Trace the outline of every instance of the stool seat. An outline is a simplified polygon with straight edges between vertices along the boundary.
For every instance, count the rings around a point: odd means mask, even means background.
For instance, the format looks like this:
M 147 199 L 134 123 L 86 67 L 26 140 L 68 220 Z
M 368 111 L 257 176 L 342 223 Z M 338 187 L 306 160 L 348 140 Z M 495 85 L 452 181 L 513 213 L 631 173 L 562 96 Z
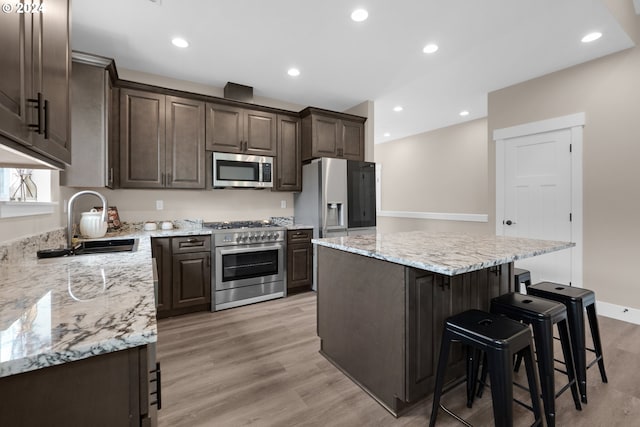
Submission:
M 548 427 L 554 427 L 556 418 L 555 401 L 557 396 L 570 387 L 576 409 L 581 410 L 581 406 L 567 321 L 567 309 L 562 303 L 533 296 L 516 293 L 509 293 L 491 299 L 490 312 L 505 315 L 512 319 L 531 325 L 536 349 L 538 368 L 546 419 Z M 557 395 L 555 391 L 553 340 L 553 325 L 557 325 L 561 343 L 568 380 L 568 384 Z M 486 375 L 483 367 L 483 383 Z
M 467 347 L 467 397 L 473 395 L 476 377 L 474 369 L 470 365 L 477 365 L 478 355 L 470 357 L 471 352 L 484 352 L 489 366 L 494 419 L 495 426 L 513 426 L 513 393 L 512 360 L 514 355 L 521 354 L 524 358 L 532 404 L 535 421 L 534 425 L 541 425 L 542 417 L 538 393 L 538 385 L 533 360 L 531 331 L 527 326 L 506 317 L 474 309 L 449 317 L 445 322 L 437 368 L 432 410 L 429 426 L 434 427 L 440 407 L 463 423 L 467 423 L 440 404 L 448 360 L 450 344 L 458 341 Z
M 535 293 L 538 294 L 545 294 L 547 299 L 548 299 L 564 303 L 566 301 L 576 302 L 580 300 L 582 301 L 583 307 L 595 303 L 595 293 L 590 290 L 582 288 L 569 286 L 552 282 L 541 282 L 534 285 Z
M 550 282 L 541 282 L 529 287 L 527 292 L 531 295 L 541 297 L 562 303 L 567 307 L 568 322 L 575 362 L 576 374 L 582 402 L 587 404 L 586 370 L 597 361 L 603 383 L 608 383 L 605 369 L 595 303 L 595 293 L 591 290 Z M 594 347 L 594 349 L 587 348 L 585 342 L 585 327 L 584 314 L 586 310 Z M 594 352 L 596 356 L 595 360 L 587 366 L 586 355 L 587 350 Z

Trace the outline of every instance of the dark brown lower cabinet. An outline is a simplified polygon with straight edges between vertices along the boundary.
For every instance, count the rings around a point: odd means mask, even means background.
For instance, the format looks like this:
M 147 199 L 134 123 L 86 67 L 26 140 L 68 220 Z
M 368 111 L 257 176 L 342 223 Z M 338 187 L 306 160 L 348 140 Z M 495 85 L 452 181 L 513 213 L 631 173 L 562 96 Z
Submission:
M 412 268 L 406 268 L 407 315 L 407 367 L 406 402 L 415 402 L 433 391 L 444 322 L 448 317 L 473 308 L 489 311 L 490 300 L 494 297 L 509 292 L 509 264 L 502 265 L 451 277 Z M 460 346 L 453 346 L 449 359 L 448 380 L 465 373 L 465 356 Z
M 159 387 L 155 373 L 155 344 L 152 344 L 91 357 L 84 359 L 6 377 L 0 379 L 0 400 L 3 408 L 0 412 L 0 425 L 16 427 L 39 426 L 93 426 L 97 427 L 126 426 L 147 426 L 154 425 L 157 418 L 157 391 Z
M 152 238 L 152 253 L 158 267 L 157 317 L 161 318 L 193 312 L 211 310 L 211 261 L 210 236 L 204 235 L 202 236 L 190 236 L 167 238 Z
M 302 229 L 298 230 L 289 230 L 287 233 L 287 293 L 291 294 L 311 290 L 312 285 L 313 263 L 313 247 L 311 241 L 313 233 L 313 229 Z
M 508 292 L 511 285 L 513 263 L 453 276 L 448 276 L 325 247 L 318 246 L 318 334 L 321 339 L 321 353 L 330 360 L 393 414 L 399 414 L 420 399 L 433 392 L 438 357 L 444 322 L 447 317 L 472 308 L 488 310 L 491 298 Z M 464 373 L 464 356 L 461 349 L 455 349 L 450 356 L 448 374 L 450 378 L 459 377 Z

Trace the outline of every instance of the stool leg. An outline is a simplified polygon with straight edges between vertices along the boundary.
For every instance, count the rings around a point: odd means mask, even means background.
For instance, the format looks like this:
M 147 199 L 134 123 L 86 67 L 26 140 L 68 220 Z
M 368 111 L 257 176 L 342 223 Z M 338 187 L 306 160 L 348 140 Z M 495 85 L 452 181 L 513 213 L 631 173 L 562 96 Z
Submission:
M 450 335 L 445 331 L 442 337 L 441 347 L 436 375 L 436 379 L 434 391 L 432 410 L 430 418 L 429 426 L 434 427 L 437 418 L 445 375 L 448 360 L 450 343 Z
M 581 410 L 582 408 L 579 395 L 575 370 L 573 353 L 571 347 L 570 339 L 567 322 L 566 320 L 561 320 L 557 325 L 564 359 L 569 381 L 571 384 L 571 391 L 576 409 Z
M 519 354 L 523 354 L 530 393 L 535 420 L 534 425 L 542 425 L 542 410 L 540 405 L 537 379 L 534 365 L 533 352 L 530 344 L 530 346 L 522 350 Z
M 554 370 L 553 343 L 553 325 L 549 322 L 536 322 L 532 324 L 534 337 L 541 388 L 546 420 L 549 427 L 555 427 L 555 393 Z
M 569 329 L 576 372 L 576 376 L 578 380 L 578 386 L 581 396 L 582 403 L 587 404 L 586 375 L 585 333 L 583 307 L 582 303 L 567 305 Z
M 491 387 L 494 421 L 496 427 L 513 427 L 513 410 L 512 357 L 509 351 L 492 351 L 487 353 L 489 374 L 491 381 Z
M 481 398 L 483 393 L 484 388 L 487 380 L 488 372 L 488 362 L 486 352 L 483 356 L 482 369 L 480 376 L 480 382 L 478 385 L 478 389 L 476 395 L 479 398 Z
M 600 338 L 598 322 L 596 312 L 595 304 L 592 304 L 586 307 L 587 314 L 590 326 L 595 353 L 598 360 L 598 365 L 603 383 L 607 383 L 608 381 L 605 370 L 604 361 L 602 353 L 602 347 Z
M 467 370 L 467 407 L 472 408 L 478 375 L 479 362 L 481 355 L 481 351 L 477 349 L 470 346 L 466 346 Z

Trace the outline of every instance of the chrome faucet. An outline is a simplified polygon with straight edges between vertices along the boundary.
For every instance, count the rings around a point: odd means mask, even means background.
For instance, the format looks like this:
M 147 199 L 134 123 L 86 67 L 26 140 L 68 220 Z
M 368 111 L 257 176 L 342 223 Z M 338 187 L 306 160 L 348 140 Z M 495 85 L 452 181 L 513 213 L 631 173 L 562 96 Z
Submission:
M 72 248 L 73 230 L 73 206 L 76 199 L 80 196 L 87 194 L 94 195 L 101 199 L 102 205 L 102 221 L 107 223 L 107 206 L 108 204 L 106 198 L 101 194 L 95 191 L 89 190 L 85 190 L 76 193 L 69 199 L 67 209 L 67 224 L 68 228 L 67 232 L 68 236 L 68 249 Z

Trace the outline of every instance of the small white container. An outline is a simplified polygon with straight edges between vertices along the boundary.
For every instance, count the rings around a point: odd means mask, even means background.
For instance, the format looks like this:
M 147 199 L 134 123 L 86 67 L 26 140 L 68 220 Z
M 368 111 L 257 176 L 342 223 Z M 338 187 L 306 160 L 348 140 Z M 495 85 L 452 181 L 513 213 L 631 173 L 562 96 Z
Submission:
M 173 225 L 172 222 L 167 221 L 163 221 L 161 225 L 162 230 L 169 230 L 173 229 Z
M 144 230 L 147 231 L 155 231 L 157 228 L 157 224 L 154 222 L 145 222 L 144 225 Z
M 100 212 L 95 209 L 91 209 L 91 211 L 82 213 L 80 223 L 80 231 L 83 236 L 90 238 L 96 238 L 103 237 L 106 233 L 108 226 L 106 222 L 102 221 L 102 212 Z

